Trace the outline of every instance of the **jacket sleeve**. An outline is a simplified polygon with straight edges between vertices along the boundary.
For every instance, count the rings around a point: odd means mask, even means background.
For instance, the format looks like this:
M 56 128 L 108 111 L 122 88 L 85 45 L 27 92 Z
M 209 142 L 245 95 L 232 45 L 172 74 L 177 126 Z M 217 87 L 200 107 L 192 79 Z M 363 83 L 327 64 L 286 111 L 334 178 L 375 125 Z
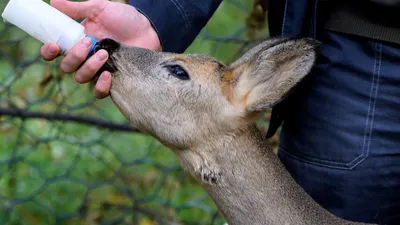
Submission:
M 223 0 L 130 0 L 129 4 L 135 7 L 140 12 L 149 19 L 159 37 L 163 51 L 181 53 L 185 51 L 193 41 L 214 13 L 222 1 Z

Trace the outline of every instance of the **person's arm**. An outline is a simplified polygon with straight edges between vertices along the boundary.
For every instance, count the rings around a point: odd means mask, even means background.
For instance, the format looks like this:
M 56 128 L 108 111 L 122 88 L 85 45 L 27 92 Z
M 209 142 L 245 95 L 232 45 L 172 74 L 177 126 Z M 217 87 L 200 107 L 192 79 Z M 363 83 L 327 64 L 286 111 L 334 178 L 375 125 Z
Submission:
M 168 52 L 182 53 L 186 50 L 206 24 L 223 0 L 130 0 L 129 4 L 133 6 L 146 17 L 148 18 L 156 31 L 159 37 L 163 51 Z

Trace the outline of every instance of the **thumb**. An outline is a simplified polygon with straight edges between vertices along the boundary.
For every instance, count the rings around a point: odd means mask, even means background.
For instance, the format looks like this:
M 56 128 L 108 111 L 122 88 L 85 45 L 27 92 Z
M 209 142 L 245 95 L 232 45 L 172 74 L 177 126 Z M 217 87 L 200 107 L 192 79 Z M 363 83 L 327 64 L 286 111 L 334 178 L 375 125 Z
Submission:
M 82 2 L 74 2 L 66 0 L 51 0 L 50 3 L 53 7 L 62 12 L 68 16 L 72 18 L 78 19 L 81 18 L 89 18 L 95 15 L 92 15 L 92 12 L 97 11 L 97 12 L 102 11 L 102 10 L 105 6 L 107 2 L 107 0 L 90 0 Z

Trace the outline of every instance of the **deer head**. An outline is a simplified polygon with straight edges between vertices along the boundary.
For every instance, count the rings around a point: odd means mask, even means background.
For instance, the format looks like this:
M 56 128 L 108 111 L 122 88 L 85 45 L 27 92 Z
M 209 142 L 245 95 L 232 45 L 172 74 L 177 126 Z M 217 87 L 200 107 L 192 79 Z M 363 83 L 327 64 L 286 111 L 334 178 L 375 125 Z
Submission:
M 154 137 L 167 146 L 175 150 L 184 150 L 201 144 L 213 135 L 229 133 L 247 126 L 255 117 L 260 112 L 272 107 L 286 96 L 288 92 L 308 74 L 315 61 L 317 42 L 310 39 L 299 39 L 275 38 L 260 43 L 251 49 L 236 61 L 229 65 L 225 65 L 215 59 L 205 55 L 163 53 L 135 47 L 126 46 L 107 39 L 100 42 L 98 49 L 103 48 L 110 52 L 110 58 L 107 65 L 113 69 L 113 81 L 110 93 L 112 99 L 121 112 L 138 128 Z

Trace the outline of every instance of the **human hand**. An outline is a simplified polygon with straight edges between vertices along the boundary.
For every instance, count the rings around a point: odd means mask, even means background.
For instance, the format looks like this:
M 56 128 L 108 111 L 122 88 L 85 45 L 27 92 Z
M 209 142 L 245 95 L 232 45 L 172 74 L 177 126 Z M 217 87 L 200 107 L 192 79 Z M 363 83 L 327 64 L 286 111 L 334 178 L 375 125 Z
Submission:
M 82 2 L 74 2 L 66 0 L 51 0 L 50 4 L 57 9 L 74 19 L 80 19 L 85 18 L 82 24 L 85 28 L 85 33 L 91 35 L 98 40 L 106 38 L 111 38 L 118 42 L 128 45 L 136 46 L 153 50 L 160 50 L 160 42 L 156 32 L 147 18 L 139 12 L 132 6 L 123 3 L 111 2 L 107 0 L 90 0 Z M 62 60 L 60 66 L 62 70 L 67 73 L 71 73 L 75 72 L 75 80 L 79 83 L 85 83 L 90 81 L 96 73 L 108 59 L 108 53 L 104 50 L 99 50 L 83 64 L 90 50 L 91 44 L 90 38 L 84 38 L 69 51 Z M 103 98 L 108 96 L 112 80 L 110 72 L 104 71 L 100 76 L 95 87 L 95 96 L 98 98 Z M 53 60 L 59 55 L 60 49 L 56 43 L 49 43 L 41 46 L 41 54 L 44 60 L 49 61 Z

